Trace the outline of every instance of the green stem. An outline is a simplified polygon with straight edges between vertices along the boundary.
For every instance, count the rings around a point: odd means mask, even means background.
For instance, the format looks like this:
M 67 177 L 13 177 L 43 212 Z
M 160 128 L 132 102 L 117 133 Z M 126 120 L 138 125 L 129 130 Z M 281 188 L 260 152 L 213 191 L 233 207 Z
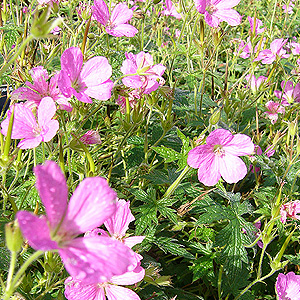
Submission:
M 16 251 L 12 251 L 11 254 L 11 259 L 10 264 L 9 271 L 7 279 L 7 284 L 6 291 L 9 291 L 11 289 L 11 285 L 14 272 L 15 267 L 16 265 L 17 253 Z

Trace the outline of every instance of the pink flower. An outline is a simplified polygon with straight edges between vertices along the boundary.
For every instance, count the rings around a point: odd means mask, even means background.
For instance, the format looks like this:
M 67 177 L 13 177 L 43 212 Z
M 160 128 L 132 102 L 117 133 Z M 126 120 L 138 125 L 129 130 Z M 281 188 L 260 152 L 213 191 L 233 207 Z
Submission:
M 289 105 L 289 103 L 298 102 L 300 102 L 300 83 L 297 83 L 294 89 L 293 82 L 291 81 L 287 81 L 285 84 L 285 81 L 282 81 L 281 84 L 281 88 L 285 90 L 284 91 L 283 94 L 281 91 L 275 90 L 274 93 L 277 98 L 282 99 L 284 100 L 282 104 L 282 105 L 287 104 L 285 105 Z
M 54 137 L 56 133 L 59 128 L 59 122 L 56 120 L 52 120 L 56 112 L 56 106 L 51 97 L 44 97 L 41 101 L 39 106 L 37 110 L 37 115 L 38 123 L 30 108 L 29 108 L 20 103 L 14 105 L 14 119 L 11 138 L 14 139 L 24 139 L 18 143 L 18 147 L 22 149 L 28 149 L 37 147 L 41 142 L 48 142 Z M 8 116 L 1 124 L 2 129 L 1 133 L 6 136 L 7 134 L 9 123 L 13 108 L 8 111 Z
M 58 4 L 59 2 L 59 0 L 39 0 L 37 1 L 39 5 L 44 5 L 49 4 L 52 8 L 53 4 Z
M 181 19 L 182 17 L 180 13 L 178 13 L 171 0 L 165 0 L 164 6 L 163 8 L 162 15 L 167 16 L 172 16 L 178 19 Z
M 76 47 L 71 47 L 64 51 L 61 57 L 61 70 L 59 76 L 58 86 L 63 95 L 70 98 L 73 94 L 79 101 L 86 103 L 92 103 L 91 97 L 100 100 L 108 100 L 111 96 L 111 91 L 113 87 L 113 82 L 109 79 L 112 74 L 112 68 L 105 57 L 97 56 L 90 59 L 83 66 L 83 56 L 81 50 Z
M 263 76 L 261 76 L 256 79 L 257 78 L 253 75 L 249 74 L 245 77 L 248 82 L 253 93 L 257 93 L 258 92 L 260 87 L 267 79 L 267 77 Z
M 285 111 L 284 107 L 279 103 L 271 100 L 266 103 L 266 108 L 269 110 L 264 113 L 267 114 L 269 119 L 270 119 L 272 124 L 275 124 L 278 118 L 278 113 L 282 113 L 283 115 L 285 112 Z
M 293 55 L 299 55 L 300 53 L 300 44 L 295 42 L 290 42 L 292 43 L 288 43 L 290 44 L 288 45 L 292 47 L 292 51 L 291 49 Z
M 115 202 L 116 194 L 108 185 L 104 178 L 94 177 L 84 179 L 79 185 L 68 203 L 68 190 L 65 178 L 57 164 L 51 161 L 47 161 L 44 165 L 35 167 L 34 170 L 36 177 L 36 187 L 39 192 L 42 201 L 45 207 L 46 215 L 39 217 L 27 211 L 18 211 L 17 216 L 20 228 L 24 236 L 28 241 L 33 249 L 44 251 L 58 250 L 66 269 L 75 280 L 80 280 L 87 284 L 100 283 L 105 282 L 113 276 L 120 275 L 132 270 L 132 251 L 121 243 L 110 238 L 98 236 L 94 236 L 76 237 L 79 235 L 100 225 L 115 212 L 116 206 Z
M 256 37 L 256 35 L 265 31 L 265 27 L 261 28 L 263 25 L 262 21 L 256 18 L 255 23 L 256 23 L 255 28 L 254 34 Z M 248 18 L 249 24 L 250 22 L 251 32 L 253 32 L 254 26 L 254 16 L 253 18 L 249 16 Z
M 246 42 L 248 43 L 246 43 L 243 41 L 241 41 L 238 47 L 238 53 L 234 53 L 237 55 L 239 53 L 240 53 L 239 56 L 244 59 L 248 58 L 252 55 L 258 51 L 259 42 L 253 49 L 253 46 L 250 40 L 250 38 L 248 38 Z M 261 47 L 263 47 L 264 46 L 265 38 L 264 38 L 260 46 Z
M 127 112 L 126 111 L 126 97 L 124 96 L 119 95 L 117 100 L 116 101 L 116 105 L 117 103 L 120 107 L 120 111 L 123 113 Z M 136 99 L 133 97 L 129 97 L 129 104 L 132 109 L 137 103 Z
M 291 14 L 293 13 L 293 9 L 295 5 L 292 3 L 294 1 L 290 1 L 290 3 L 286 5 L 283 5 L 282 8 L 284 11 L 285 12 L 289 13 L 287 14 Z
M 297 214 L 300 213 L 300 201 L 298 200 L 295 201 L 291 201 L 285 204 L 281 205 L 280 210 L 281 218 L 281 222 L 284 224 L 286 222 L 286 218 L 289 217 L 293 219 L 300 219 L 300 216 Z
M 51 33 L 54 35 L 59 35 L 59 34 L 61 30 L 61 28 L 57 26 L 53 28 L 50 32 Z
M 158 87 L 164 83 L 164 79 L 161 77 L 165 71 L 166 67 L 160 64 L 153 65 L 153 59 L 151 55 L 142 51 L 135 55 L 131 53 L 125 53 L 126 59 L 123 63 L 121 68 L 121 72 L 125 75 L 130 74 L 135 74 L 133 75 L 127 76 L 122 79 L 123 84 L 128 87 L 135 88 L 141 88 L 144 94 L 148 94 L 158 89 Z
M 285 275 L 282 273 L 279 274 L 277 278 L 276 285 L 276 291 L 278 296 L 278 300 L 295 300 L 300 299 L 300 275 L 295 275 L 295 273 L 294 272 L 290 272 Z
M 235 183 L 244 178 L 247 173 L 247 168 L 245 164 L 238 156 L 249 155 L 254 152 L 254 145 L 250 138 L 243 134 L 238 134 L 234 135 L 230 133 L 230 131 L 223 129 L 219 129 L 212 131 L 206 139 L 207 144 L 198 146 L 189 152 L 187 161 L 188 165 L 194 168 L 198 168 L 198 177 L 199 181 L 208 186 L 216 185 L 221 177 L 228 183 Z
M 59 104 L 59 108 L 68 111 L 72 111 L 72 107 L 70 103 L 69 104 L 69 99 L 62 95 L 57 87 L 59 74 L 53 75 L 48 83 L 49 76 L 47 70 L 42 67 L 43 66 L 38 66 L 29 71 L 33 81 L 33 84 L 27 81 L 24 83 L 29 87 L 21 87 L 16 90 L 12 93 L 12 100 L 27 100 L 26 105 L 31 108 L 38 106 L 41 101 L 43 97 L 50 97 Z
M 80 137 L 80 141 L 84 144 L 88 145 L 91 144 L 101 144 L 101 139 L 99 134 L 98 131 L 90 130 L 89 129 L 84 135 Z
M 98 284 L 86 285 L 79 281 L 74 280 L 72 277 L 67 278 L 65 282 L 65 297 L 69 300 L 105 300 L 107 296 L 107 300 L 115 300 L 119 299 L 126 300 L 140 300 L 140 297 L 134 292 L 130 289 L 119 286 L 117 285 L 131 285 L 136 283 L 140 281 L 144 278 L 145 272 L 143 268 L 139 265 L 132 271 L 118 276 L 114 276 L 108 281 L 104 283 Z
M 266 156 L 269 158 L 274 155 L 275 151 L 274 145 L 270 145 L 270 147 L 269 145 L 265 151 Z
M 94 5 L 92 7 L 93 13 L 93 17 L 100 23 L 104 26 L 107 33 L 113 36 L 119 37 L 124 36 L 128 37 L 132 37 L 136 35 L 138 31 L 135 27 L 126 23 L 131 19 L 133 15 L 133 11 L 128 8 L 127 4 L 123 3 L 117 3 L 110 16 L 107 4 L 102 0 L 95 0 Z
M 285 41 L 282 37 L 281 39 L 275 39 L 270 45 L 270 50 L 268 49 L 262 50 L 258 55 L 256 59 L 254 59 L 254 61 L 258 61 L 262 60 L 261 62 L 264 64 L 270 64 L 274 62 L 277 58 L 288 58 L 289 56 L 283 48 L 287 41 L 287 38 Z
M 241 15 L 231 8 L 239 4 L 240 0 L 194 0 L 195 6 L 199 13 L 204 14 L 204 17 L 207 24 L 212 27 L 218 27 L 221 21 L 225 21 L 232 26 L 236 26 L 240 24 L 242 19 Z

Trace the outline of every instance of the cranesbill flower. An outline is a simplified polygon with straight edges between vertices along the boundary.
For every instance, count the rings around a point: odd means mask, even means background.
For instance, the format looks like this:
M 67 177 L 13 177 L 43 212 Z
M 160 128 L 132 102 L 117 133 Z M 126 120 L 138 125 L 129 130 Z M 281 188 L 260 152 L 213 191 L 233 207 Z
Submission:
M 61 57 L 61 70 L 59 75 L 58 86 L 63 95 L 70 98 L 73 94 L 79 101 L 86 103 L 92 103 L 91 97 L 100 100 L 108 100 L 111 96 L 111 91 L 113 87 L 113 82 L 109 79 L 112 74 L 112 68 L 108 62 L 107 58 L 101 56 L 97 56 L 90 59 L 83 66 L 83 56 L 81 50 L 77 47 L 71 47 L 64 51 Z
M 269 119 L 270 119 L 272 124 L 275 124 L 278 119 L 278 113 L 282 113 L 283 115 L 285 112 L 285 111 L 284 107 L 279 103 L 271 100 L 266 103 L 267 112 L 266 110 L 265 114 L 267 114 Z
M 113 36 L 120 37 L 122 36 L 131 37 L 135 36 L 138 31 L 135 27 L 126 23 L 131 19 L 133 15 L 133 11 L 128 8 L 127 4 L 123 3 L 120 3 L 115 6 L 110 16 L 109 12 L 108 7 L 104 0 L 95 0 L 94 5 L 92 8 L 93 12 L 93 17 L 100 23 L 105 27 L 105 31 L 109 34 Z
M 263 64 L 269 64 L 273 63 L 276 59 L 281 58 L 288 58 L 290 54 L 286 54 L 286 50 L 283 49 L 283 46 L 287 43 L 287 39 L 284 40 L 283 38 L 279 39 L 275 39 L 270 45 L 270 49 L 261 50 L 257 57 L 254 61 L 260 61 L 260 59 Z
M 300 201 L 298 200 L 294 201 L 291 201 L 285 204 L 281 205 L 280 210 L 281 218 L 281 222 L 284 223 L 286 222 L 287 217 L 289 217 L 296 220 L 296 219 L 300 219 L 300 215 L 298 215 L 300 212 Z
M 33 81 L 33 84 L 27 81 L 25 83 L 28 87 L 21 87 L 16 90 L 12 93 L 12 100 L 27 100 L 25 105 L 31 108 L 38 106 L 44 97 L 51 97 L 55 102 L 59 104 L 59 108 L 63 110 L 72 111 L 72 107 L 70 103 L 69 104 L 69 99 L 62 95 L 59 90 L 57 85 L 58 83 L 58 78 L 59 74 L 53 75 L 48 83 L 49 76 L 47 70 L 42 67 L 43 66 L 38 66 L 29 71 Z
M 259 89 L 262 84 L 267 80 L 267 77 L 263 76 L 260 76 L 256 79 L 255 75 L 251 74 L 249 74 L 245 77 L 248 82 L 249 86 L 253 93 L 256 93 Z
M 145 272 L 143 268 L 139 265 L 132 271 L 118 276 L 114 276 L 108 281 L 104 283 L 98 284 L 87 285 L 79 281 L 75 280 L 71 277 L 67 278 L 65 282 L 65 297 L 69 300 L 106 300 L 106 296 L 108 300 L 115 300 L 119 299 L 126 300 L 140 300 L 140 298 L 135 292 L 130 289 L 123 287 L 118 285 L 131 285 L 136 283 L 140 281 L 144 278 Z
M 99 132 L 94 130 L 90 130 L 85 133 L 85 134 L 81 136 L 79 140 L 84 144 L 88 145 L 93 144 L 101 144 L 101 140 Z
M 164 83 L 162 76 L 166 68 L 166 67 L 161 64 L 154 65 L 152 56 L 148 53 L 142 52 L 135 55 L 131 53 L 125 53 L 126 59 L 123 63 L 121 68 L 121 72 L 125 75 L 134 74 L 134 75 L 127 76 L 122 79 L 123 84 L 128 87 L 135 88 L 141 88 L 144 94 L 148 94 L 158 89 L 158 87 Z
M 282 273 L 279 274 L 277 278 L 276 285 L 276 290 L 278 297 L 279 300 L 295 300 L 300 299 L 300 275 L 295 275 L 295 273 L 294 272 L 290 272 L 285 275 Z
M 87 284 L 101 283 L 106 281 L 115 275 L 120 275 L 133 270 L 132 263 L 132 251 L 121 243 L 110 238 L 98 236 L 94 236 L 76 237 L 79 235 L 100 225 L 115 212 L 116 206 L 116 193 L 108 186 L 107 181 L 103 178 L 98 177 L 86 178 L 79 185 L 68 203 L 68 190 L 65 178 L 57 164 L 51 161 L 47 161 L 44 165 L 35 167 L 34 170 L 36 177 L 36 186 L 45 207 L 46 215 L 39 217 L 27 211 L 20 211 L 16 214 L 21 231 L 31 247 L 37 250 L 45 251 L 58 250 L 66 269 L 74 279 L 82 281 Z
M 239 4 L 240 0 L 194 0 L 195 6 L 199 13 L 204 14 L 204 17 L 207 24 L 212 27 L 218 27 L 221 21 L 225 21 L 232 26 L 236 26 L 241 23 L 242 17 L 238 12 L 232 9 L 235 6 Z
M 207 144 L 198 146 L 189 152 L 187 162 L 189 166 L 198 169 L 198 177 L 199 181 L 208 186 L 216 185 L 221 177 L 228 183 L 235 183 L 244 178 L 247 173 L 247 168 L 245 164 L 238 156 L 251 155 L 254 151 L 254 145 L 249 136 L 242 134 L 233 135 L 230 131 L 223 129 L 218 129 L 213 131 L 212 131 L 206 139 Z
M 300 102 L 300 83 L 297 83 L 294 88 L 294 85 L 292 81 L 287 81 L 285 84 L 285 81 L 282 81 L 281 84 L 281 88 L 284 89 L 284 92 L 278 91 L 280 90 L 275 90 L 274 93 L 277 98 L 282 99 L 287 102 L 286 105 L 289 105 L 289 103 L 298 102 Z
M 54 137 L 56 133 L 59 128 L 59 122 L 52 119 L 56 112 L 56 106 L 51 97 L 44 97 L 41 101 L 38 107 L 37 111 L 37 115 L 38 123 L 35 117 L 31 110 L 27 107 L 20 103 L 14 105 L 14 120 L 12 130 L 11 138 L 14 139 L 24 139 L 18 143 L 18 147 L 22 149 L 28 149 L 37 147 L 41 142 L 48 142 Z M 9 121 L 12 113 L 13 107 L 8 112 L 8 116 L 1 124 L 2 129 L 1 133 L 6 136 L 8 131 Z

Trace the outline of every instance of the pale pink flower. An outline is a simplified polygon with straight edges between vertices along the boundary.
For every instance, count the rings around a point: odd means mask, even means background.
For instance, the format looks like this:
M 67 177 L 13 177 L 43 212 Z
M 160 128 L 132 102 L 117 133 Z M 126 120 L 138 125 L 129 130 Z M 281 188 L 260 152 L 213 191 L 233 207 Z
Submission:
M 267 77 L 263 76 L 261 76 L 256 79 L 255 75 L 249 74 L 245 77 L 248 82 L 249 86 L 253 93 L 257 93 L 259 90 L 261 85 L 264 84 L 267 79 Z
M 52 8 L 53 4 L 58 4 L 59 2 L 59 0 L 37 0 L 38 4 L 41 5 L 45 5 L 49 4 Z
M 81 50 L 76 47 L 71 47 L 64 51 L 61 57 L 61 70 L 59 74 L 58 86 L 63 95 L 70 98 L 73 94 L 79 101 L 86 103 L 92 103 L 91 97 L 100 100 L 108 100 L 111 96 L 111 91 L 113 87 L 113 82 L 109 79 L 112 74 L 112 68 L 108 62 L 107 58 L 101 56 L 97 56 L 90 59 L 83 66 L 83 56 Z
M 291 201 L 285 204 L 281 205 L 280 210 L 281 218 L 281 222 L 284 223 L 286 222 L 287 217 L 289 217 L 296 220 L 296 219 L 300 219 L 300 215 L 298 215 L 300 212 L 300 201 L 298 200 L 294 201 Z
M 132 264 L 132 251 L 121 243 L 110 238 L 99 236 L 94 236 L 76 237 L 100 225 L 115 212 L 116 206 L 116 194 L 108 185 L 106 179 L 99 177 L 92 177 L 84 179 L 79 185 L 68 203 L 68 188 L 64 175 L 56 163 L 48 160 L 44 165 L 35 167 L 34 170 L 36 177 L 36 186 L 45 207 L 46 215 L 40 217 L 27 211 L 19 211 L 16 216 L 23 235 L 33 249 L 37 250 L 46 251 L 57 250 L 63 261 L 66 269 L 74 279 L 82 281 L 87 284 L 101 283 L 107 281 L 113 276 L 123 274 L 136 268 Z
M 180 36 L 181 32 L 179 29 L 175 29 L 175 37 L 178 38 Z
M 134 88 L 135 89 L 140 87 L 144 94 L 148 94 L 153 91 L 157 90 L 160 85 L 164 84 L 164 80 L 162 76 L 166 68 L 166 67 L 161 64 L 154 65 L 152 56 L 148 53 L 142 52 L 135 55 L 131 53 L 125 53 L 126 59 L 123 63 L 121 68 L 121 72 L 125 75 L 130 74 L 130 76 L 127 76 L 122 79 L 123 84 L 128 87 Z
M 256 24 L 254 34 L 255 36 L 260 33 L 264 32 L 266 28 L 261 26 L 263 26 L 263 25 L 262 21 L 256 18 L 255 23 Z M 251 32 L 253 32 L 254 26 L 254 16 L 253 18 L 249 16 L 248 18 L 249 24 L 250 22 Z
M 300 299 L 300 275 L 295 275 L 295 273 L 294 272 L 290 272 L 285 275 L 282 273 L 279 274 L 277 278 L 276 285 L 276 291 L 278 296 L 278 300 L 296 300 Z
M 285 111 L 284 107 L 279 103 L 271 100 L 266 103 L 266 108 L 269 110 L 264 113 L 267 114 L 269 119 L 270 119 L 272 124 L 275 124 L 278 119 L 278 113 L 282 113 L 283 115 L 285 112 Z
M 269 158 L 274 155 L 275 151 L 275 149 L 273 145 L 270 145 L 270 147 L 269 145 L 265 151 L 266 156 Z
M 79 2 L 78 7 L 77 5 L 76 9 L 78 16 L 85 20 L 89 19 L 92 12 L 92 9 L 90 5 L 84 2 Z
M 239 54 L 240 57 L 244 59 L 248 58 L 252 55 L 258 51 L 259 43 L 253 48 L 253 46 L 250 40 L 250 38 L 248 38 L 246 42 L 246 43 L 243 41 L 241 41 L 238 47 L 238 53 L 235 53 L 236 55 Z M 265 38 L 264 38 L 260 46 L 261 47 L 263 47 L 264 46 Z
M 88 145 L 93 144 L 101 144 L 101 139 L 98 131 L 92 130 L 88 130 L 84 135 L 80 137 L 80 141 L 84 144 Z
M 276 59 L 281 58 L 288 58 L 290 54 L 286 54 L 286 50 L 283 49 L 283 46 L 287 43 L 287 39 L 284 40 L 283 38 L 279 39 L 275 39 L 270 45 L 270 49 L 261 50 L 257 57 L 254 61 L 260 61 L 260 59 L 263 64 L 269 64 L 273 63 Z
M 207 24 L 212 27 L 218 27 L 221 21 L 225 21 L 232 26 L 236 26 L 241 23 L 242 17 L 238 12 L 232 9 L 235 6 L 239 4 L 240 0 L 194 0 L 195 6 L 199 13 L 204 14 L 204 17 Z
M 251 155 L 254 151 L 254 145 L 249 136 L 242 134 L 233 135 L 230 131 L 223 129 L 218 129 L 213 131 L 212 131 L 206 139 L 207 144 L 198 146 L 189 152 L 187 162 L 189 166 L 198 169 L 198 177 L 199 181 L 208 186 L 216 185 L 221 177 L 228 183 L 235 183 L 244 178 L 247 173 L 247 168 L 245 164 L 238 156 Z
M 121 95 L 119 95 L 117 100 L 116 101 L 116 105 L 117 103 L 120 107 L 120 111 L 123 113 L 127 112 L 126 111 L 126 97 Z M 132 97 L 129 97 L 129 104 L 131 108 L 135 108 L 134 107 L 137 103 L 136 99 Z
M 55 35 L 59 35 L 61 30 L 61 28 L 57 26 L 53 28 L 50 32 L 51 34 Z
M 20 103 L 15 104 L 8 112 L 7 117 L 1 124 L 2 129 L 1 133 L 6 136 L 8 131 L 9 121 L 14 108 L 14 118 L 11 137 L 13 139 L 24 139 L 18 143 L 18 147 L 22 149 L 28 149 L 37 147 L 41 142 L 48 142 L 55 136 L 57 131 L 59 128 L 59 122 L 52 119 L 56 112 L 56 106 L 51 97 L 44 97 L 41 101 L 38 107 L 37 112 L 37 121 L 31 110 L 27 107 Z
M 72 105 L 68 102 L 70 98 L 63 96 L 58 88 L 58 80 L 59 74 L 53 75 L 48 83 L 49 76 L 47 70 L 42 67 L 43 66 L 38 66 L 29 71 L 29 75 L 30 74 L 33 81 L 33 84 L 27 81 L 25 83 L 28 87 L 21 87 L 16 90 L 12 93 L 12 100 L 27 100 L 26 105 L 31 108 L 38 106 L 41 101 L 43 97 L 51 97 L 55 102 L 59 104 L 59 108 L 63 110 L 72 111 Z
M 128 8 L 127 4 L 123 3 L 120 3 L 115 6 L 110 16 L 109 12 L 108 7 L 104 0 L 95 0 L 94 4 L 92 7 L 93 13 L 93 17 L 100 23 L 104 26 L 107 33 L 113 36 L 119 37 L 124 36 L 128 37 L 132 37 L 136 35 L 138 31 L 135 27 L 126 23 L 131 19 L 133 15 L 133 11 Z
M 300 102 L 300 83 L 297 83 L 294 88 L 294 85 L 292 81 L 286 81 L 288 82 L 282 81 L 281 84 L 281 88 L 284 89 L 284 92 L 277 90 L 274 91 L 275 96 L 280 99 L 284 99 L 283 100 L 281 104 L 283 105 L 286 104 L 286 107 L 290 103 L 296 102 Z
M 282 7 L 282 10 L 283 8 L 284 12 L 288 12 L 286 13 L 291 14 L 293 13 L 293 9 L 295 5 L 294 6 L 293 1 L 290 1 L 289 4 L 286 5 L 285 3 Z
M 178 13 L 171 0 L 165 0 L 164 3 L 163 8 L 162 15 L 167 16 L 172 16 L 178 19 L 181 19 L 182 17 L 180 13 Z
M 71 277 L 68 277 L 65 282 L 65 297 L 69 300 L 105 300 L 106 298 L 109 300 L 140 300 L 140 298 L 135 292 L 130 289 L 123 287 L 118 285 L 131 285 L 136 283 L 140 281 L 144 278 L 145 272 L 143 268 L 139 264 L 133 271 L 129 272 L 122 275 L 114 276 L 111 279 L 104 283 L 98 284 L 87 285 L 79 281 L 75 280 Z

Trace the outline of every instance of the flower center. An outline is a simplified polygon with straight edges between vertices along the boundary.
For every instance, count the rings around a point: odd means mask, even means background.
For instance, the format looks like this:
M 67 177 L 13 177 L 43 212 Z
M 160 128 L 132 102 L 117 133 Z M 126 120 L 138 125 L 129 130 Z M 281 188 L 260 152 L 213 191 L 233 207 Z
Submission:
M 206 10 L 209 14 L 213 14 L 216 10 L 217 12 L 217 9 L 215 5 L 211 4 L 206 7 Z
M 217 156 L 221 157 L 225 155 L 225 151 L 222 146 L 223 145 L 215 145 L 213 149 L 214 154 Z
M 39 126 L 35 126 L 37 127 L 33 128 L 33 132 L 35 137 L 39 136 L 40 135 L 41 135 L 42 130 Z

